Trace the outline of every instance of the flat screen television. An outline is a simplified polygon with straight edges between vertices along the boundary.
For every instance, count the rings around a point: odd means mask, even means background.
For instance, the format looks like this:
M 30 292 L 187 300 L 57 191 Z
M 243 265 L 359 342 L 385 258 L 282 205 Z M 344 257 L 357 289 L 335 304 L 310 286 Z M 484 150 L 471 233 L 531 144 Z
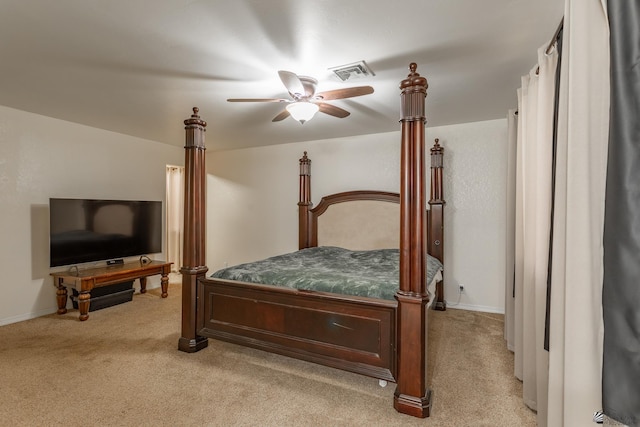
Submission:
M 49 199 L 50 222 L 50 267 L 91 262 L 158 253 L 162 251 L 162 201 L 108 200 L 53 198 Z

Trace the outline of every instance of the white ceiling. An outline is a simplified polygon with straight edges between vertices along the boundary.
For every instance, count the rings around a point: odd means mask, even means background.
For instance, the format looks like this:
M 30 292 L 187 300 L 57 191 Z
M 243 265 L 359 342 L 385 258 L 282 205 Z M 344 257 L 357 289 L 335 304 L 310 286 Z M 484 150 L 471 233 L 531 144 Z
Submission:
M 528 72 L 536 62 L 537 48 L 548 43 L 562 18 L 564 0 L 256 0 L 252 1 L 208 0 L 0 0 L 0 104 L 10 107 L 99 128 L 180 146 L 184 144 L 183 120 L 190 115 L 192 106 L 199 106 L 201 117 L 207 121 L 207 148 L 214 150 L 236 148 L 394 131 L 399 129 L 399 82 L 407 76 L 409 62 L 417 62 L 419 73 L 428 78 L 427 127 L 502 118 L 516 105 L 520 76 Z M 282 69 L 319 79 L 318 91 L 362 85 L 373 85 L 375 94 L 330 102 L 352 113 L 343 120 L 322 114 L 302 125 L 290 118 L 273 124 L 270 120 L 284 108 L 278 103 L 227 103 L 226 98 L 289 97 L 276 72 Z M 342 83 L 327 68 L 365 60 L 376 76 Z

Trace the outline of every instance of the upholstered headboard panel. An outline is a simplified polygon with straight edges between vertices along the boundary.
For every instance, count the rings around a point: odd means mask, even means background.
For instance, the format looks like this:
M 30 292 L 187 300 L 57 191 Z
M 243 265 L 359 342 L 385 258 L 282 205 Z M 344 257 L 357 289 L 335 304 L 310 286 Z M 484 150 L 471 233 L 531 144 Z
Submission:
M 336 246 L 354 250 L 365 250 L 391 248 L 399 248 L 400 204 L 376 200 L 355 200 L 331 205 L 318 219 L 317 225 L 318 241 L 318 246 Z
M 310 246 L 337 246 L 355 250 L 362 250 L 388 248 L 399 248 L 400 207 L 398 194 L 394 193 L 375 191 L 351 191 L 323 197 L 318 205 L 309 211 Z

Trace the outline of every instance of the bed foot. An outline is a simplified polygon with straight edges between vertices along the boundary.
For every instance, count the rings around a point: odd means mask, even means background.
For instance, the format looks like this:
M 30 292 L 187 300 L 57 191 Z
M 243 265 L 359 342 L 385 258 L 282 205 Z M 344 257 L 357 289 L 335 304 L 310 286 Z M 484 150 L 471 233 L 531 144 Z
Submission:
M 387 381 L 382 379 L 379 379 L 379 386 L 383 388 L 387 386 Z
M 436 283 L 436 299 L 434 302 L 433 306 L 434 310 L 441 311 L 446 311 L 446 301 L 444 298 L 444 285 L 442 280 L 441 280 Z
M 431 396 L 432 394 L 430 389 L 428 389 L 425 396 L 421 398 L 401 394 L 396 390 L 394 397 L 394 407 L 398 412 L 420 418 L 425 418 L 430 416 L 431 400 Z
M 194 339 L 191 339 L 182 337 L 179 339 L 178 348 L 181 351 L 189 353 L 194 353 L 200 351 L 208 346 L 208 339 L 205 337 L 201 337 L 199 336 Z
M 436 301 L 434 304 L 434 310 L 439 311 L 446 311 L 446 301 Z

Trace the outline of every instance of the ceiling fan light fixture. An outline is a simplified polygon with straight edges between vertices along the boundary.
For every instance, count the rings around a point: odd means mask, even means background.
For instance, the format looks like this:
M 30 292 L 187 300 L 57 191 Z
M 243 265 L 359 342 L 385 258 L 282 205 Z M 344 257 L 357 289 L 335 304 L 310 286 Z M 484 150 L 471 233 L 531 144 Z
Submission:
M 287 105 L 286 109 L 293 118 L 303 124 L 313 118 L 315 114 L 319 109 L 318 105 L 314 103 L 306 101 L 299 101 Z

